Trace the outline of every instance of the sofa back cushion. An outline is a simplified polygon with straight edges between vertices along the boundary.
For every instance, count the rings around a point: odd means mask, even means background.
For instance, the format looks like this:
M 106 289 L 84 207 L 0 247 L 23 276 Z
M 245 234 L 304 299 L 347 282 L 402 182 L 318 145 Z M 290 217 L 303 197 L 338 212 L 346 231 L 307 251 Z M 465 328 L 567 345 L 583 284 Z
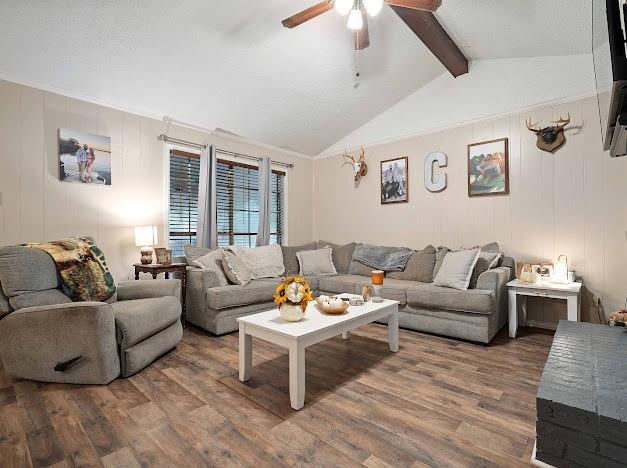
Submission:
M 469 288 L 473 289 L 476 288 L 478 277 L 483 273 L 491 269 L 496 268 L 499 262 L 502 257 L 502 253 L 498 252 L 486 252 L 482 250 L 480 253 L 472 275 L 470 283 Z
M 304 251 L 313 250 L 317 248 L 317 242 L 314 241 L 309 243 L 298 246 L 281 246 L 282 251 L 283 255 L 283 261 L 285 268 L 285 275 L 295 275 L 299 274 L 300 269 L 299 262 L 297 256 L 297 252 Z
M 343 245 L 334 244 L 326 241 L 318 241 L 318 249 L 329 247 L 332 249 L 332 253 L 333 263 L 336 269 L 339 274 L 346 274 L 350 272 L 353 252 L 357 243 L 354 242 Z
M 208 253 L 212 252 L 212 249 L 201 247 L 196 246 L 189 244 L 184 246 L 185 259 L 189 265 L 192 265 L 192 262 L 201 257 L 208 254 Z
M 47 306 L 61 304 L 72 303 L 72 300 L 64 294 L 59 289 L 51 289 L 49 290 L 27 293 L 16 296 L 10 298 L 9 301 L 14 310 L 18 310 L 30 307 Z
M 277 245 L 269 245 L 267 246 L 256 247 L 248 248 L 250 247 L 232 246 L 226 247 L 223 249 L 232 252 L 241 259 L 251 272 L 251 279 L 274 278 L 281 276 L 285 273 L 285 268 L 283 260 L 283 256 L 281 246 Z
M 374 268 L 363 264 L 353 259 L 350 264 L 349 273 L 352 275 L 357 275 L 362 276 L 371 277 Z
M 400 272 L 391 272 L 387 274 L 387 278 L 403 280 L 417 281 L 424 283 L 429 283 L 433 281 L 433 273 L 436 260 L 436 249 L 431 244 L 422 250 L 417 252 L 410 257 L 404 270 Z
M 17 246 L 0 248 L 0 282 L 5 295 L 10 298 L 22 294 L 60 288 L 60 279 L 54 261 L 49 254 L 39 249 Z

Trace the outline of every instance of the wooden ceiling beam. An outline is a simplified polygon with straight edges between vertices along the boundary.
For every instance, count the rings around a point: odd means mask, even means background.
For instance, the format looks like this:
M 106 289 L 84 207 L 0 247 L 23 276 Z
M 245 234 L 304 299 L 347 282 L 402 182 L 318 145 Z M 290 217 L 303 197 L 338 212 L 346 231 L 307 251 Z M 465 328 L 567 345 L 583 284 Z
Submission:
M 468 73 L 468 60 L 439 22 L 433 13 L 419 10 L 404 8 L 399 6 L 389 5 L 395 12 L 449 71 L 455 77 Z

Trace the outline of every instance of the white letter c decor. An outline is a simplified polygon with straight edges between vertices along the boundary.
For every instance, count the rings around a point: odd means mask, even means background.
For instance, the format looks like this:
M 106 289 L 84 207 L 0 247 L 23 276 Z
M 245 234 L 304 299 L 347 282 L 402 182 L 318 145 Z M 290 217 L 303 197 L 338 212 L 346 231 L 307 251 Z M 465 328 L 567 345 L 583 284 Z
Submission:
M 441 192 L 447 188 L 447 174 L 438 174 L 434 179 L 433 170 L 433 164 L 437 162 L 438 168 L 442 168 L 447 167 L 447 155 L 442 152 L 432 152 L 427 155 L 424 168 L 424 180 L 425 188 L 431 192 Z

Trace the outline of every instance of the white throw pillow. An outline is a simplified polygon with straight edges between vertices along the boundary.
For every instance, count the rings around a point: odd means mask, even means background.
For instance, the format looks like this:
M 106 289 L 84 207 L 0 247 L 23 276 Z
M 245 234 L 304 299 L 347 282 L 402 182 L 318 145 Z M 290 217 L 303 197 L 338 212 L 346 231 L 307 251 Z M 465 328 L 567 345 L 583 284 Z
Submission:
M 250 270 L 252 279 L 269 278 L 274 278 L 279 277 L 285 273 L 285 267 L 283 261 L 283 255 L 281 246 L 277 245 L 271 245 L 267 246 L 257 247 L 252 248 L 237 246 L 230 246 L 224 249 L 234 253 Z
M 465 250 L 447 253 L 437 274 L 433 282 L 433 286 L 438 286 L 464 290 L 468 289 L 472 275 L 474 269 L 480 254 L 480 248 L 475 249 Z
M 219 281 L 219 286 L 224 286 L 228 285 L 228 281 L 222 265 L 223 254 L 222 249 L 216 249 L 198 258 L 191 262 L 191 266 L 211 271 L 215 273 Z
M 223 257 L 222 264 L 225 272 L 230 281 L 234 284 L 245 286 L 251 282 L 251 273 L 249 269 L 239 257 L 230 251 L 223 250 Z
M 325 248 L 321 249 L 296 252 L 300 267 L 300 276 L 313 275 L 335 275 L 337 272 L 332 260 L 332 248 Z

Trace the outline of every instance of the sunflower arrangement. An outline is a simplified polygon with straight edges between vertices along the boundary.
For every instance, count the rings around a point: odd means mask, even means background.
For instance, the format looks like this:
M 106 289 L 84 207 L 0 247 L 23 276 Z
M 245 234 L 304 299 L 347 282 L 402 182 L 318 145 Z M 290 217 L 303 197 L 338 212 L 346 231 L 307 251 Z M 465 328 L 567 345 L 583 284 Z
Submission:
M 300 305 L 301 309 L 304 311 L 309 301 L 313 301 L 313 293 L 309 283 L 303 276 L 298 276 L 294 277 L 284 277 L 279 285 L 277 286 L 274 297 L 274 302 L 280 306 L 284 304 Z

